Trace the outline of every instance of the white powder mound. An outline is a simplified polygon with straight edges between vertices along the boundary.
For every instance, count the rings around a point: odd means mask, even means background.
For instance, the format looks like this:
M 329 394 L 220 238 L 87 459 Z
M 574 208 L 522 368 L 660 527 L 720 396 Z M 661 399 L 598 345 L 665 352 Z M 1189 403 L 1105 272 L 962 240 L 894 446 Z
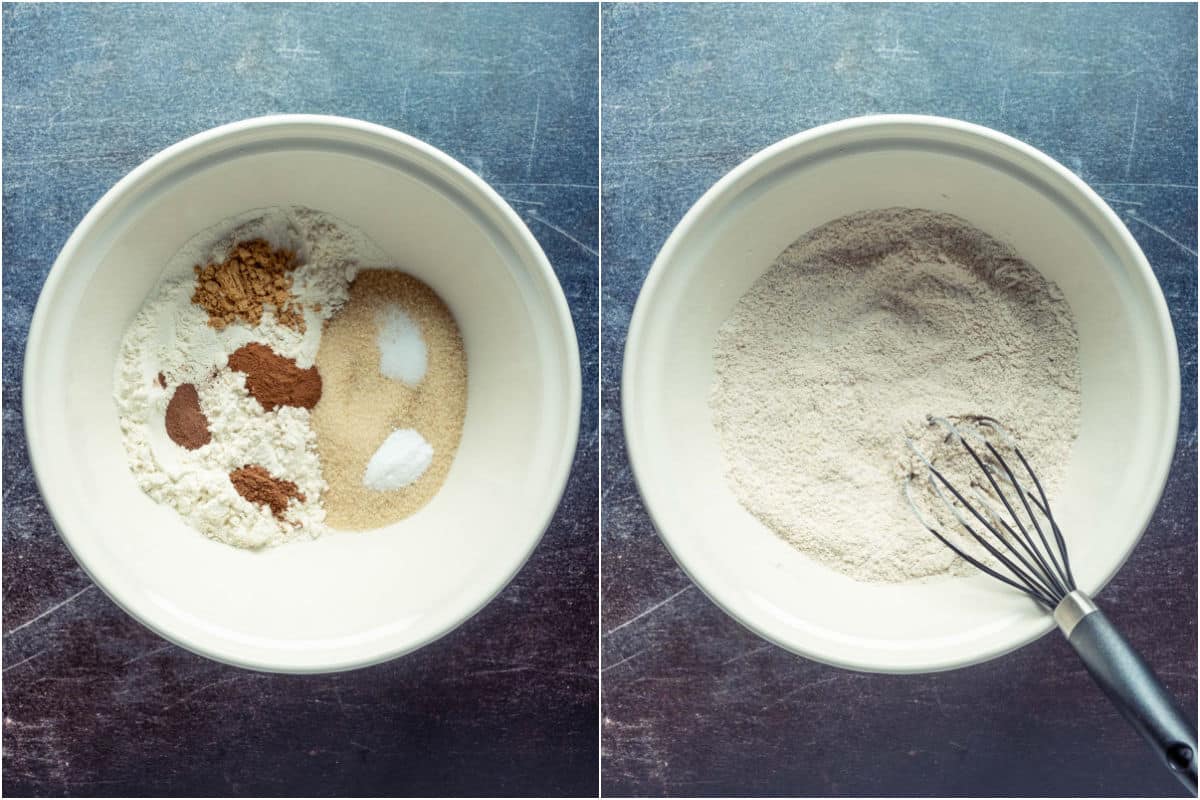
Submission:
M 379 329 L 377 342 L 381 353 L 380 371 L 384 376 L 414 387 L 423 380 L 427 367 L 427 348 L 418 325 L 399 306 L 389 305 L 378 316 L 376 321 Z
M 250 341 L 262 342 L 306 368 L 312 365 L 318 350 L 322 324 L 348 300 L 348 285 L 359 268 L 387 264 L 385 256 L 366 237 L 333 217 L 306 208 L 292 207 L 251 211 L 225 221 L 193 238 L 167 263 L 163 278 L 125 334 L 115 373 L 115 396 L 130 468 L 140 487 L 155 500 L 170 506 L 202 534 L 234 546 L 256 548 L 324 533 L 324 511 L 319 498 L 325 489 L 308 409 L 284 407 L 268 412 L 246 391 L 244 374 L 227 369 L 228 355 Z M 194 286 L 193 265 L 223 261 L 235 242 L 256 238 L 296 251 L 302 265 L 293 273 L 293 290 L 305 308 L 305 335 L 277 323 L 269 309 L 254 329 L 239 322 L 218 331 L 208 326 L 206 312 L 190 301 Z M 165 411 L 176 384 L 194 383 L 213 438 L 210 443 L 190 452 L 171 441 L 165 432 Z M 293 499 L 281 521 L 264 507 L 244 500 L 233 487 L 228 473 L 247 464 L 259 464 L 277 478 L 295 483 L 305 500 Z M 155 377 L 162 372 L 168 388 L 160 388 Z
M 435 451 L 419 432 L 412 429 L 399 429 L 392 432 L 379 447 L 368 462 L 363 479 L 364 486 L 379 491 L 386 491 L 401 488 L 414 482 L 429 468 Z
M 917 523 L 903 495 L 904 480 L 915 468 L 904 438 L 911 435 L 951 476 L 965 474 L 957 452 L 944 449 L 926 416 L 991 416 L 1012 430 L 1054 500 L 1079 424 L 1078 334 L 1061 291 L 1005 245 L 950 214 L 895 208 L 854 214 L 826 224 L 793 243 L 741 299 L 717 335 L 714 352 L 715 380 L 710 402 L 732 486 L 743 506 L 803 553 L 860 581 L 895 582 L 963 572 L 967 565 Z

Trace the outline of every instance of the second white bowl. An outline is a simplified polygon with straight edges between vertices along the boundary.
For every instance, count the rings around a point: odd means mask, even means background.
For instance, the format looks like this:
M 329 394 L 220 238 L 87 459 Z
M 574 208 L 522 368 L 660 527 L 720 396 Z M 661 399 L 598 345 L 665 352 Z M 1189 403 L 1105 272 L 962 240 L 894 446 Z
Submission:
M 716 332 L 735 304 L 787 245 L 807 231 L 847 213 L 900 205 L 949 212 L 1007 243 L 1062 288 L 1075 316 L 1080 336 L 1083 417 L 1062 493 L 1051 499 L 1067 538 L 1080 589 L 1095 593 L 1123 564 L 1148 523 L 1165 484 L 1178 426 L 1179 372 L 1176 345 L 1165 301 L 1145 258 L 1126 228 L 1100 198 L 1068 170 L 1029 146 L 986 128 L 933 117 L 881 116 L 848 120 L 808 131 L 771 146 L 738 166 L 700 199 L 673 231 L 650 271 L 631 320 L 623 374 L 623 415 L 631 465 L 648 510 L 663 539 L 684 570 L 724 610 L 766 639 L 813 659 L 861 670 L 913 672 L 962 666 L 1004 653 L 1050 630 L 1052 621 L 1025 597 L 985 576 L 896 585 L 858 583 L 813 561 L 778 538 L 740 505 L 724 479 L 723 459 L 707 403 L 713 378 L 712 348 Z

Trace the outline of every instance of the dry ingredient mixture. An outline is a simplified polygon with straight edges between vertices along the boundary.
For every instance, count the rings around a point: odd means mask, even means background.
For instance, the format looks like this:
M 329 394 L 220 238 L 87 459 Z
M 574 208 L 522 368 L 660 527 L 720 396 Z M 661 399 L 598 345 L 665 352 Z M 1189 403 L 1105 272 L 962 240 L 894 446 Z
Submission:
M 408 275 L 369 267 L 387 266 L 387 257 L 359 232 L 330 216 L 301 206 L 253 211 L 229 220 L 195 237 L 165 266 L 164 277 L 126 333 L 115 370 L 116 399 L 131 472 L 147 495 L 174 509 L 203 534 L 234 546 L 256 548 L 326 533 L 329 485 L 321 453 L 333 449 L 314 424 L 318 405 L 327 416 L 349 419 L 376 402 L 390 407 L 389 393 L 396 389 L 415 396 L 395 419 L 397 429 L 428 436 L 438 450 L 429 460 L 429 479 L 398 480 L 414 470 L 411 453 L 396 463 L 388 432 L 364 428 L 356 434 L 338 433 L 359 447 L 389 453 L 369 476 L 365 459 L 355 479 L 368 491 L 369 524 L 339 526 L 334 513 L 328 523 L 334 527 L 381 527 L 417 510 L 438 490 L 453 458 L 465 410 L 465 357 L 452 315 L 428 287 Z M 346 387 L 337 369 L 327 378 L 317 356 L 335 365 L 339 355 L 325 346 L 326 326 L 342 330 L 341 315 L 357 320 L 375 313 L 377 305 L 368 297 L 364 313 L 350 291 L 359 273 L 392 288 L 392 305 L 409 310 L 408 327 L 397 334 L 395 325 L 380 319 L 377 333 L 389 343 L 399 334 L 403 375 L 387 378 L 396 368 L 380 350 L 358 349 L 359 373 L 377 378 L 378 399 L 363 385 Z M 414 367 L 414 341 L 426 335 L 441 343 L 447 324 L 458 349 L 454 375 L 463 375 L 447 399 L 431 353 L 429 376 Z M 437 330 L 425 330 L 426 319 L 411 309 L 438 305 Z M 342 465 L 334 465 L 333 485 L 349 480 Z
M 904 443 L 911 436 L 946 474 L 970 474 L 958 445 L 947 445 L 926 416 L 992 416 L 1012 430 L 1051 494 L 1060 483 L 1078 427 L 1080 382 L 1077 335 L 1069 308 L 1059 289 L 1007 246 L 952 215 L 914 209 L 892 208 L 852 214 L 817 228 L 790 245 L 738 303 L 718 333 L 714 349 L 715 379 L 710 404 L 727 465 L 727 477 L 743 506 L 804 554 L 861 581 L 896 582 L 964 572 L 966 564 L 915 522 L 902 489 L 906 476 L 922 472 Z

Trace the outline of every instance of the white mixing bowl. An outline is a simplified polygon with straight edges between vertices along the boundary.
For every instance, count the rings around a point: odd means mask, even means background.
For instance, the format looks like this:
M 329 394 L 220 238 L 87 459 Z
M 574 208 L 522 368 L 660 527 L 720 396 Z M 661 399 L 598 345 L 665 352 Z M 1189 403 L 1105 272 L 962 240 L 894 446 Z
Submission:
M 1052 501 L 1067 538 L 1080 589 L 1096 593 L 1122 565 L 1148 524 L 1164 486 L 1176 439 L 1180 389 L 1176 344 L 1164 299 L 1142 251 L 1111 209 L 1075 175 L 1032 147 L 988 129 L 943 118 L 877 115 L 819 127 L 775 144 L 736 167 L 700 199 L 671 234 L 649 273 L 631 321 L 624 364 L 623 414 L 631 464 L 646 505 L 663 539 L 684 570 L 719 606 L 759 635 L 802 655 L 852 669 L 894 672 L 932 671 L 975 663 L 1019 647 L 1052 628 L 1050 617 L 1022 595 L 982 575 L 901 585 L 861 584 L 810 559 L 781 540 L 742 507 L 725 481 L 722 454 L 709 411 L 714 335 L 737 301 L 790 242 L 818 225 L 855 211 L 900 205 L 951 212 L 1010 245 L 1061 287 L 1074 313 L 1080 337 L 1083 414 L 1064 489 Z
M 129 174 L 99 201 L 69 238 L 46 281 L 32 322 L 25 365 L 24 408 L 31 461 L 48 507 L 68 547 L 97 584 L 126 611 L 171 641 L 215 659 L 266 671 L 313 672 L 359 667 L 400 655 L 443 635 L 479 610 L 509 582 L 536 546 L 562 495 L 576 445 L 580 407 L 580 362 L 569 309 L 552 269 L 532 235 L 508 205 L 476 175 L 429 145 L 384 127 L 330 116 L 274 116 L 239 122 L 196 135 L 161 152 Z M 237 212 L 294 203 L 328 212 L 361 229 L 403 269 L 426 281 L 444 298 L 460 325 L 468 358 L 468 404 L 461 444 L 443 488 L 421 512 L 379 531 L 336 534 L 258 552 L 241 551 L 207 539 L 140 491 L 127 467 L 113 395 L 113 369 L 123 333 L 175 252 L 191 237 Z

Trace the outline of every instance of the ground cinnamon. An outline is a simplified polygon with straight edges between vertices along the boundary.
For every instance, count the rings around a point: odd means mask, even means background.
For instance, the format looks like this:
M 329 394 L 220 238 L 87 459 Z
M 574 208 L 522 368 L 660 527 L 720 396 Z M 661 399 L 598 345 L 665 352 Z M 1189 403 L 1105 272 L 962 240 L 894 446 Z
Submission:
M 305 369 L 299 368 L 294 359 L 281 356 L 268 346 L 258 342 L 251 342 L 235 350 L 229 357 L 228 362 L 231 369 L 246 374 L 246 389 L 257 399 L 264 409 L 269 411 L 281 406 L 313 408 L 321 397 L 322 385 L 320 374 L 315 366 Z
M 305 501 L 305 495 L 300 493 L 295 483 L 274 477 L 264 468 L 258 465 L 246 465 L 230 473 L 230 480 L 238 494 L 251 503 L 269 507 L 274 517 L 281 518 L 290 500 L 294 498 L 301 502 Z
M 196 279 L 192 302 L 204 308 L 208 314 L 210 326 L 219 330 L 240 319 L 253 327 L 260 324 L 265 306 L 273 306 L 277 322 L 304 333 L 305 325 L 301 307 L 292 294 L 292 272 L 298 265 L 294 252 L 286 249 L 274 249 L 265 240 L 255 239 L 238 243 L 223 262 L 194 267 Z
M 168 436 L 177 444 L 189 450 L 195 450 L 209 443 L 211 439 L 208 420 L 200 406 L 198 393 L 194 384 L 186 383 L 177 387 L 168 404 L 165 414 L 165 425 Z

